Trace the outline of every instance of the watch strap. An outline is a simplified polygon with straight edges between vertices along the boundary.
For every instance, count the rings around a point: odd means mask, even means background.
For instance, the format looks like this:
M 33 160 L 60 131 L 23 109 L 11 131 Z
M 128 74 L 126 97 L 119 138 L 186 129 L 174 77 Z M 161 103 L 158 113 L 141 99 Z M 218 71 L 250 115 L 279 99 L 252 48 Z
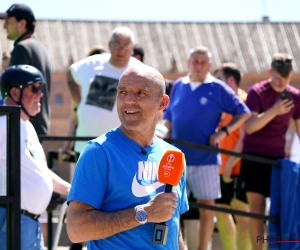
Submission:
M 135 207 L 136 216 L 135 214 L 135 219 L 141 224 L 143 224 L 147 223 L 147 218 L 148 216 L 146 211 L 145 211 L 143 206 L 140 205 L 138 206 Z

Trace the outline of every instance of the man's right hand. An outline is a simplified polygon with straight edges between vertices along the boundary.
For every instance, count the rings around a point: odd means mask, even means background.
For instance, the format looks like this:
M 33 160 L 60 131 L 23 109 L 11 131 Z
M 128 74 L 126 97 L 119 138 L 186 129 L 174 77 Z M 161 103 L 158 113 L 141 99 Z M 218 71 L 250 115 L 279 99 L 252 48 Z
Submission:
M 58 151 L 58 160 L 61 162 L 71 160 L 69 159 L 73 156 L 75 156 L 75 152 L 70 149 L 63 147 L 65 148 L 59 148 Z
M 144 208 L 148 215 L 147 221 L 149 222 L 160 223 L 168 220 L 171 219 L 173 214 L 174 214 L 177 207 L 177 202 L 178 198 L 175 192 L 167 193 L 163 192 L 158 194 L 146 204 L 145 203 Z
M 277 115 L 283 115 L 289 113 L 290 111 L 294 106 L 294 104 L 292 100 L 289 101 L 288 99 L 283 99 L 285 100 L 279 99 L 273 106 L 272 108 L 276 114 Z

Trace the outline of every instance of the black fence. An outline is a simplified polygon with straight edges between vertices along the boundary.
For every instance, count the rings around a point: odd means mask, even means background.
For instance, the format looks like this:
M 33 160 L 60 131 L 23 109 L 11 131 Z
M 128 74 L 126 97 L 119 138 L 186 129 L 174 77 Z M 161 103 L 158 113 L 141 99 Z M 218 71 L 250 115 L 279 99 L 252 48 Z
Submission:
M 20 249 L 20 154 L 15 152 L 20 152 L 20 107 L 4 107 L 6 106 L 0 108 L 0 113 L 8 114 L 8 119 L 7 128 L 8 126 L 7 147 L 7 196 L 0 196 L 0 203 L 7 203 L 8 209 L 7 218 L 11 223 L 7 223 L 8 239 L 8 249 Z M 231 151 L 206 145 L 202 145 L 185 141 L 173 139 L 164 139 L 168 142 L 174 144 L 179 144 L 197 149 L 204 150 L 226 154 L 250 160 L 255 162 L 259 162 L 276 166 L 280 166 L 280 162 L 274 160 L 242 153 L 238 153 Z M 201 204 L 194 202 L 189 202 L 189 207 L 207 209 L 221 212 L 228 213 L 275 222 L 278 222 L 278 218 L 231 209 L 223 208 L 209 205 Z M 86 137 L 68 136 L 39 136 L 40 141 L 74 141 L 72 140 L 86 141 L 94 139 L 96 137 L 84 136 Z M 52 242 L 53 238 L 52 231 L 52 213 L 51 209 L 48 213 L 48 249 L 52 249 Z M 53 151 L 49 151 L 47 157 L 48 168 L 53 168 L 53 160 L 58 158 L 58 152 Z M 64 202 L 64 199 L 55 196 L 51 201 L 52 205 L 55 206 Z
M 258 162 L 280 167 L 280 162 L 275 160 L 243 153 L 239 153 L 211 146 L 198 144 L 186 141 L 179 140 L 175 139 L 164 139 L 169 143 L 174 144 L 178 144 L 198 149 L 203 150 L 226 154 L 241 158 L 250 160 L 254 162 Z M 189 206 L 195 208 L 200 208 L 212 210 L 220 212 L 229 213 L 242 216 L 259 219 L 266 220 L 274 222 L 278 222 L 278 218 L 273 217 L 260 214 L 251 213 L 233 209 L 227 208 L 223 208 L 216 206 L 201 204 L 194 202 L 189 202 Z M 87 137 L 65 136 L 40 136 L 40 140 L 52 140 L 56 141 L 67 140 L 77 140 L 86 141 L 94 139 L 96 137 Z M 48 163 L 52 169 L 53 162 L 52 164 L 53 159 L 57 159 L 58 155 L 52 152 L 49 156 Z M 52 239 L 52 236 L 48 237 L 48 239 Z M 49 245 L 49 240 L 48 243 Z
M 6 145 L 7 153 L 6 170 L 7 174 L 6 179 L 6 196 L 0 196 L 0 205 L 3 204 L 5 205 L 7 209 L 6 217 L 8 222 L 7 224 L 7 249 L 13 249 L 17 250 L 21 249 L 21 235 L 20 237 L 21 229 L 20 220 L 21 216 L 20 201 L 20 191 L 21 193 L 20 184 L 20 107 L 14 106 L 0 106 L 0 115 L 6 115 L 7 125 L 7 130 Z

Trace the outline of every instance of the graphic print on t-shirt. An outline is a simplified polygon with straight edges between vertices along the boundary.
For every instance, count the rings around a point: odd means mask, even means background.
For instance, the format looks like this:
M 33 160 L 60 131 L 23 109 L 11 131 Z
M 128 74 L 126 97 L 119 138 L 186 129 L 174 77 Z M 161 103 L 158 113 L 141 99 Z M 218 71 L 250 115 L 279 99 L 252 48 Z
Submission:
M 116 100 L 117 91 L 118 79 L 115 79 L 99 75 L 97 75 L 92 82 L 89 91 L 87 98 L 86 104 L 92 105 L 112 111 Z
M 155 162 L 148 161 L 146 162 L 139 162 L 138 165 L 138 173 L 134 175 L 132 183 L 132 192 L 134 196 L 139 197 L 144 197 L 149 195 L 155 191 L 160 187 L 164 185 L 158 181 L 158 164 Z

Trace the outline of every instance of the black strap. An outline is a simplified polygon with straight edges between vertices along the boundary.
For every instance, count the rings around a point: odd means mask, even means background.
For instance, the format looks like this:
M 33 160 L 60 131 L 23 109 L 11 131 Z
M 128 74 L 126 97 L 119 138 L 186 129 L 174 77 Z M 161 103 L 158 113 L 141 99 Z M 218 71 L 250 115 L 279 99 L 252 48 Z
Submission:
M 41 216 L 39 215 L 33 214 L 29 212 L 26 210 L 21 210 L 21 214 L 22 214 L 31 218 L 35 220 L 36 220 Z
M 26 210 L 21 209 L 21 214 L 22 214 L 31 218 L 35 220 L 36 220 L 41 216 L 39 215 L 38 215 L 31 213 Z M 4 204 L 0 204 L 0 207 L 5 208 L 6 208 L 6 205 Z

